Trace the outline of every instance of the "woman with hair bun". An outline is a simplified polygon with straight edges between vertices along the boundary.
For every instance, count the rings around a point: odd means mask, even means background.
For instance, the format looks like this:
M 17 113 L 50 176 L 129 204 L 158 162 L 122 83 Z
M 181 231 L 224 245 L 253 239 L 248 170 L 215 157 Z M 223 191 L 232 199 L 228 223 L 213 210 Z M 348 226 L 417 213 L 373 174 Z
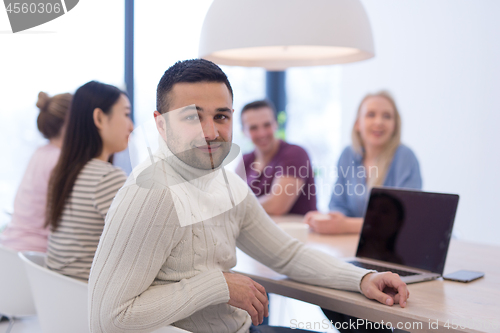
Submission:
M 61 94 L 50 97 L 44 92 L 40 92 L 36 105 L 40 111 L 37 120 L 37 125 L 40 132 L 49 142 L 45 145 L 38 148 L 33 155 L 29 163 L 17 192 L 14 203 L 14 210 L 11 222 L 0 236 L 0 244 L 17 251 L 31 251 L 46 252 L 47 246 L 48 228 L 44 226 L 45 222 L 47 189 L 50 175 L 58 160 L 64 134 L 64 127 L 65 119 L 71 105 L 72 95 L 68 93 Z

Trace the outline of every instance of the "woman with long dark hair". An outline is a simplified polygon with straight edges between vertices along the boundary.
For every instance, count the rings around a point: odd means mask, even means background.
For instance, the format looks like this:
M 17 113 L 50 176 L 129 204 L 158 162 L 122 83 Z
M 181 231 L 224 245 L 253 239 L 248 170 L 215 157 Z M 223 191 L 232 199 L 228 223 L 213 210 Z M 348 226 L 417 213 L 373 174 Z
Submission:
M 71 104 L 72 95 L 68 93 L 60 94 L 50 97 L 46 92 L 40 92 L 36 105 L 40 111 L 37 120 L 38 129 L 49 142 L 37 149 L 31 158 L 16 194 L 12 220 L 0 236 L 0 244 L 17 251 L 29 251 L 46 252 L 49 231 L 45 224 L 47 189 L 50 175 L 58 160 L 64 136 L 64 123 Z
M 74 95 L 61 154 L 50 180 L 48 194 L 46 223 L 51 229 L 49 237 L 46 265 L 51 269 L 65 275 L 87 281 L 92 262 L 104 225 L 104 219 L 115 195 L 126 179 L 124 172 L 111 164 L 113 154 L 127 148 L 129 135 L 134 128 L 130 116 L 130 103 L 126 94 L 114 86 L 92 81 L 80 87 Z

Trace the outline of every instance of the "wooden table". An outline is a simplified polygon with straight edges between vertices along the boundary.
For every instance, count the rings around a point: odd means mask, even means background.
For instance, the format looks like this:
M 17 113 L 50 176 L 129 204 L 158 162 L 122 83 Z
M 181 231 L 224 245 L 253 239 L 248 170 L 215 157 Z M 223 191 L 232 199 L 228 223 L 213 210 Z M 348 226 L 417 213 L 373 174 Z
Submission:
M 278 294 L 314 304 L 335 311 L 377 322 L 391 322 L 394 328 L 398 323 L 403 330 L 415 332 L 500 332 L 500 247 L 476 244 L 452 240 L 448 254 L 445 270 L 445 274 L 462 269 L 485 272 L 485 277 L 469 283 L 446 281 L 441 278 L 436 280 L 408 285 L 410 296 L 406 308 L 401 308 L 397 305 L 390 307 L 368 299 L 358 293 L 337 290 L 309 285 L 293 281 L 275 272 L 238 250 L 238 263 L 234 270 L 250 277 L 265 287 L 268 292 Z M 354 257 L 359 236 L 354 235 L 325 236 L 309 233 L 307 245 L 337 257 Z M 302 221 L 299 217 L 288 216 L 273 219 L 278 223 L 285 221 Z

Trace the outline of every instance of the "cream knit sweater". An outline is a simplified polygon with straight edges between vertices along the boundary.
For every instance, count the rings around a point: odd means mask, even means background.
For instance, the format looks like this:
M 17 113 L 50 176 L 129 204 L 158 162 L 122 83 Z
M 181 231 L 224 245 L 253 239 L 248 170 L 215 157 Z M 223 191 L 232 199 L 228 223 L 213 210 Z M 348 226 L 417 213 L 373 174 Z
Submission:
M 179 217 L 187 218 L 185 212 L 176 212 L 183 207 L 189 211 L 212 209 L 227 198 L 227 186 L 219 181 L 221 174 L 220 170 L 208 173 L 185 164 L 170 153 L 164 142 L 155 156 L 156 163 L 148 167 L 143 166 L 136 169 L 116 196 L 107 215 L 105 228 L 95 256 L 89 282 L 90 327 L 92 333 L 149 332 L 170 324 L 193 332 L 244 333 L 248 332 L 251 320 L 247 312 L 229 305 L 229 290 L 222 272 L 227 272 L 236 265 L 236 246 L 254 258 L 278 272 L 295 280 L 311 284 L 346 290 L 359 291 L 360 281 L 368 271 L 350 265 L 308 247 L 284 233 L 267 215 L 245 183 L 233 173 L 226 172 L 234 197 L 243 199 L 236 206 L 214 217 L 195 223 L 187 222 L 180 223 Z M 196 200 L 186 200 L 182 195 L 192 195 L 192 188 L 198 188 Z M 171 185 L 184 187 L 173 191 Z

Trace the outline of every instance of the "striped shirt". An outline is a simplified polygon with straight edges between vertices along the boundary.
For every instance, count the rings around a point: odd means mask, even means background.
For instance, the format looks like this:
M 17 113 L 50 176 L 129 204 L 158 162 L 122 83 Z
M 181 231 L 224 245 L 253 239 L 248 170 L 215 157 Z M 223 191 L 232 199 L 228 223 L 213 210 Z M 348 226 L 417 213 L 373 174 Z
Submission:
M 49 234 L 47 257 L 46 261 L 47 267 L 59 273 L 75 278 L 87 281 L 93 260 L 104 225 L 104 220 L 113 199 L 126 180 L 126 176 L 122 170 L 107 162 L 93 158 L 83 168 L 77 178 L 63 210 L 57 229 Z

